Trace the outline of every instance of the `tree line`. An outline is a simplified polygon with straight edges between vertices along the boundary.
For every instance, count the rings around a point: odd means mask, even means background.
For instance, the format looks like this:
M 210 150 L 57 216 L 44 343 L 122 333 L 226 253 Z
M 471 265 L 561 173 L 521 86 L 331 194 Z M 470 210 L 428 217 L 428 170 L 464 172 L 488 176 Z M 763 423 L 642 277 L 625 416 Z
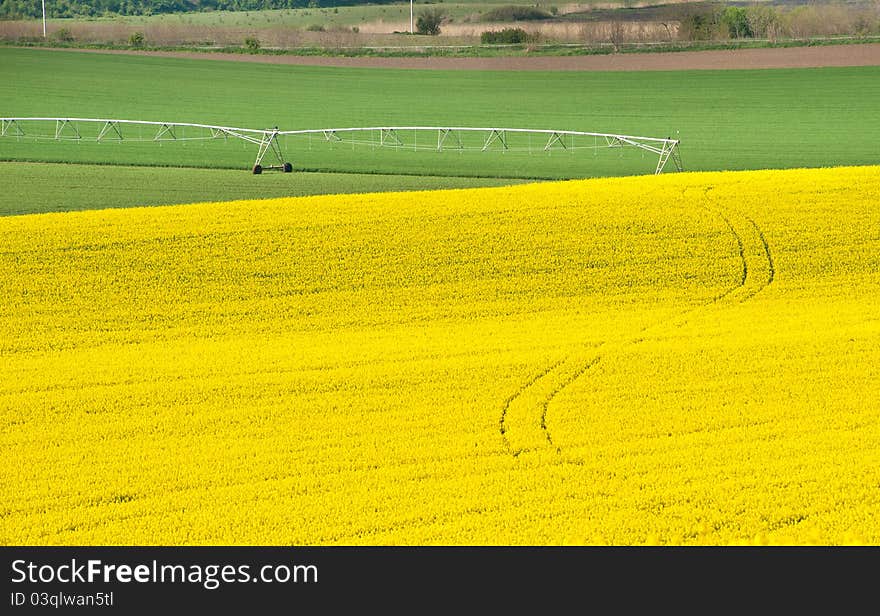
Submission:
M 46 15 L 51 18 L 93 17 L 119 15 L 146 15 L 210 10 L 251 11 L 277 9 L 314 8 L 364 4 L 387 4 L 393 0 L 372 0 L 368 1 L 348 0 L 88 0 L 84 1 L 70 0 L 46 0 Z M 42 8 L 40 0 L 0 0 L 0 19 L 18 19 L 37 18 L 42 16 Z

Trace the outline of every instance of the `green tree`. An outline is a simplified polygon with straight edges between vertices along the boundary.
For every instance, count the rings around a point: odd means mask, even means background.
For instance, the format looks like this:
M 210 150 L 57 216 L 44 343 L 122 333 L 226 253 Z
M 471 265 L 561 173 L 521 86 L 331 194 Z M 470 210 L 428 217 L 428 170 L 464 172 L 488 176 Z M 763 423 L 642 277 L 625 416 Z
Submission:
M 424 9 L 419 15 L 416 21 L 416 29 L 419 34 L 428 35 L 439 35 L 442 22 L 445 17 L 445 12 L 438 8 Z
M 730 38 L 751 38 L 753 35 L 748 13 L 745 8 L 737 7 L 726 7 L 721 15 L 721 23 L 727 27 Z

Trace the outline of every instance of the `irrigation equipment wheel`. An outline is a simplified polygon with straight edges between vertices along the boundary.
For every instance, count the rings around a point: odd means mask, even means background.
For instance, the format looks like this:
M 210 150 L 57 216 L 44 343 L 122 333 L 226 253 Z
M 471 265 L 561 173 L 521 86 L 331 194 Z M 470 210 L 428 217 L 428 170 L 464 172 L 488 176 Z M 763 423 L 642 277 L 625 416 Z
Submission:
M 284 173 L 288 173 L 292 172 L 293 168 L 292 169 L 292 164 L 288 162 L 284 162 L 283 165 L 283 171 Z
M 258 164 L 254 165 L 253 170 L 252 169 L 253 174 L 261 174 L 262 172 L 262 166 Z

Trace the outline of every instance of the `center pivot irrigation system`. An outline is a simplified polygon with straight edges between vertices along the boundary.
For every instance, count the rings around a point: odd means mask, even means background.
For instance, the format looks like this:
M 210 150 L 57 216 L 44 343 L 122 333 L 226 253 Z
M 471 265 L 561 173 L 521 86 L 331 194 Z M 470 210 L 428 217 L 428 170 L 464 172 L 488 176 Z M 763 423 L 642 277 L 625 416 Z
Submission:
M 511 128 L 445 127 L 414 126 L 406 127 L 364 127 L 281 131 L 276 127 L 268 129 L 252 129 L 189 123 L 87 118 L 27 117 L 0 117 L 0 137 L 28 138 L 40 140 L 71 140 L 131 142 L 158 142 L 226 139 L 233 138 L 252 143 L 258 147 L 257 156 L 252 168 L 253 174 L 260 174 L 263 170 L 274 169 L 291 172 L 294 166 L 285 160 L 279 137 L 315 137 L 322 141 L 401 149 L 445 151 L 483 151 L 491 150 L 514 151 L 591 150 L 632 147 L 658 155 L 655 174 L 661 174 L 670 159 L 678 171 L 683 171 L 677 139 L 562 130 Z M 270 151 L 277 161 L 276 165 L 263 165 L 264 160 Z

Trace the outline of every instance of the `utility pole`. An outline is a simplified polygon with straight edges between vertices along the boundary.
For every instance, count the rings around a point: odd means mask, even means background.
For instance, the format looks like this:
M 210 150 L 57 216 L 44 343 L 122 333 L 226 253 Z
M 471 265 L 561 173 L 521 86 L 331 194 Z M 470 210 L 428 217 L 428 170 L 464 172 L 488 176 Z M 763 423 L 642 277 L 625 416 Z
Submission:
M 42 22 L 43 36 L 45 39 L 47 35 L 46 28 L 46 17 L 45 0 L 42 0 Z
M 414 34 L 413 19 L 413 0 L 410 0 L 410 34 Z

